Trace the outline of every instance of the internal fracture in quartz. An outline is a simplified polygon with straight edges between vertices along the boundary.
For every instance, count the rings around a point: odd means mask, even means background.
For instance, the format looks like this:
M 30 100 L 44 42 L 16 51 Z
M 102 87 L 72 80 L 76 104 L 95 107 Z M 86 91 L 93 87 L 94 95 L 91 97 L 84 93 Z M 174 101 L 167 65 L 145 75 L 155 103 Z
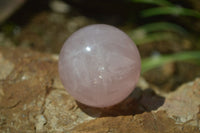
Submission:
M 87 26 L 77 31 L 68 38 L 64 44 L 60 53 L 59 60 L 59 72 L 61 80 L 64 86 L 67 90 L 69 94 L 73 96 L 76 100 L 84 104 L 95 107 L 106 107 L 114 105 L 122 101 L 133 91 L 136 84 L 138 80 L 140 75 L 141 63 L 140 56 L 137 48 L 131 39 L 123 32 L 115 27 L 103 24 L 98 24 L 94 25 Z

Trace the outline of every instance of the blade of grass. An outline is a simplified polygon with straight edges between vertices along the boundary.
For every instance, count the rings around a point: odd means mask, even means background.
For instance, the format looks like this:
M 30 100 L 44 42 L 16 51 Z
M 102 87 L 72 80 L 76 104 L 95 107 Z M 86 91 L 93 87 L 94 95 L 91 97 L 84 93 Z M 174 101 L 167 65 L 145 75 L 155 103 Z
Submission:
M 138 28 L 128 33 L 130 37 L 134 40 L 134 42 L 138 45 L 146 43 L 150 43 L 156 41 L 168 40 L 170 39 L 172 40 L 177 39 L 177 35 L 176 37 L 174 33 L 173 35 L 173 32 L 183 35 L 187 35 L 188 34 L 186 30 L 180 26 L 172 23 L 164 22 L 157 22 L 149 24 L 148 24 L 141 26 Z M 173 31 L 171 32 L 165 32 L 167 31 Z M 154 32 L 156 33 L 151 33 Z
M 170 6 L 166 7 L 159 7 L 147 9 L 142 11 L 142 13 L 141 13 L 143 17 L 148 17 L 162 15 L 168 15 L 183 16 L 190 16 L 198 18 L 200 18 L 200 12 L 194 10 L 181 7 L 175 6 Z
M 176 40 L 177 38 L 177 36 L 171 33 L 167 32 L 155 32 L 157 33 L 146 34 L 140 33 L 137 35 L 133 34 L 135 35 L 132 34 L 131 36 L 129 33 L 130 36 L 136 44 L 136 45 L 140 45 L 148 43 L 150 43 L 158 41 L 162 41 L 167 40 L 165 41 L 170 40 Z
M 166 0 L 130 0 L 133 2 L 142 3 L 149 4 L 153 4 L 161 6 L 169 6 L 173 5 L 173 4 Z
M 167 22 L 154 22 L 156 23 L 152 23 L 141 26 L 133 31 L 134 32 L 136 32 L 142 30 L 148 33 L 151 32 L 157 31 L 161 31 L 163 30 L 176 32 L 182 34 L 187 34 L 187 31 L 182 27 L 176 24 L 171 23 Z
M 168 55 L 158 56 L 147 58 L 142 60 L 142 73 L 143 73 L 153 68 L 155 68 L 159 66 L 163 65 L 170 62 L 177 61 L 182 61 L 186 60 L 199 59 L 198 62 L 200 62 L 200 51 L 190 51 L 186 52 L 182 52 Z

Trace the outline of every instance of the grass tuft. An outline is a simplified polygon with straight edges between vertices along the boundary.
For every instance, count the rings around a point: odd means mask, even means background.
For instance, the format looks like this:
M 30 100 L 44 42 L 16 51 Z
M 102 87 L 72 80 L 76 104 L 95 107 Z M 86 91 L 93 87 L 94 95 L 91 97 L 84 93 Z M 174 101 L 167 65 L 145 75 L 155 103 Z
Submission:
M 133 2 L 140 3 L 149 4 L 153 4 L 161 6 L 169 6 L 173 5 L 173 4 L 166 0 L 130 0 Z
M 166 7 L 160 7 L 152 8 L 141 11 L 142 18 L 143 17 L 149 17 L 161 15 L 167 15 L 182 16 L 189 16 L 193 17 L 200 18 L 200 12 L 194 10 L 181 7 L 177 6 L 168 6 Z
M 150 57 L 142 60 L 142 73 L 143 73 L 150 70 L 150 69 L 158 67 L 170 62 L 179 61 L 187 61 L 196 60 L 195 63 L 200 63 L 200 51 L 190 51 L 186 52 L 182 52 L 168 55 L 159 55 Z

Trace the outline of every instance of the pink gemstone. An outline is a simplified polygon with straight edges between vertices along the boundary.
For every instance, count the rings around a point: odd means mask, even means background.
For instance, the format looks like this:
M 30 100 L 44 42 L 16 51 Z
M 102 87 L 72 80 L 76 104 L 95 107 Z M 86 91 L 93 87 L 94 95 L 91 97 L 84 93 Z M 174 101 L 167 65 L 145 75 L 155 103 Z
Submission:
M 106 107 L 114 105 L 122 101 L 133 91 L 136 84 L 138 80 L 140 75 L 141 63 L 140 56 L 137 48 L 131 39 L 123 32 L 115 27 L 103 24 L 98 24 L 94 25 L 87 26 L 77 31 L 68 38 L 63 47 L 60 53 L 59 60 L 59 72 L 61 80 L 64 86 L 71 95 L 78 101 L 84 104 L 95 107 Z

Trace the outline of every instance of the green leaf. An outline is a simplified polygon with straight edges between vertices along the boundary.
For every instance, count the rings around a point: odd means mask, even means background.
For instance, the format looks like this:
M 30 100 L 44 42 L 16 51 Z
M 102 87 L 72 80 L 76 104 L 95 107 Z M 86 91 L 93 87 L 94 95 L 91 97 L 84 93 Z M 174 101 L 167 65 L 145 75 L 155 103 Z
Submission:
M 159 66 L 163 65 L 167 63 L 176 61 L 180 61 L 189 60 L 187 61 L 194 59 L 198 59 L 197 61 L 199 64 L 200 60 L 200 51 L 190 51 L 186 52 L 182 52 L 168 55 L 158 56 L 154 56 L 144 59 L 142 59 L 142 73 L 143 73 L 153 68 L 155 68 Z
M 182 27 L 176 24 L 171 23 L 167 22 L 154 22 L 156 23 L 152 23 L 141 26 L 133 31 L 134 32 L 136 32 L 142 30 L 148 33 L 150 32 L 161 31 L 165 30 L 166 31 L 171 31 L 176 32 L 182 34 L 187 34 L 187 31 Z
M 149 4 L 153 4 L 161 6 L 169 6 L 173 5 L 173 4 L 166 0 L 130 0 L 133 2 L 142 3 Z
M 168 15 L 183 16 L 190 16 L 198 18 L 200 18 L 200 12 L 194 10 L 181 7 L 175 6 L 168 6 L 166 7 L 159 7 L 147 9 L 142 11 L 142 16 L 144 17 L 148 17 L 160 15 Z
M 171 40 L 177 40 L 178 36 L 175 35 L 171 33 L 167 32 L 155 32 L 157 33 L 153 33 L 144 35 L 137 35 L 137 36 L 135 35 L 131 36 L 131 37 L 136 44 L 136 45 L 140 45 L 154 42 L 158 41 L 162 41 L 166 40 L 164 41 Z
M 180 26 L 172 23 L 164 22 L 157 22 L 149 24 L 148 24 L 141 26 L 138 28 L 128 33 L 130 37 L 134 40 L 134 42 L 138 45 L 146 43 L 150 43 L 156 41 L 167 40 L 171 39 L 172 40 L 177 39 L 178 36 L 172 33 L 174 33 L 174 32 L 179 34 L 182 35 L 186 35 L 188 34 L 186 30 Z M 169 31 L 171 32 L 166 32 Z

